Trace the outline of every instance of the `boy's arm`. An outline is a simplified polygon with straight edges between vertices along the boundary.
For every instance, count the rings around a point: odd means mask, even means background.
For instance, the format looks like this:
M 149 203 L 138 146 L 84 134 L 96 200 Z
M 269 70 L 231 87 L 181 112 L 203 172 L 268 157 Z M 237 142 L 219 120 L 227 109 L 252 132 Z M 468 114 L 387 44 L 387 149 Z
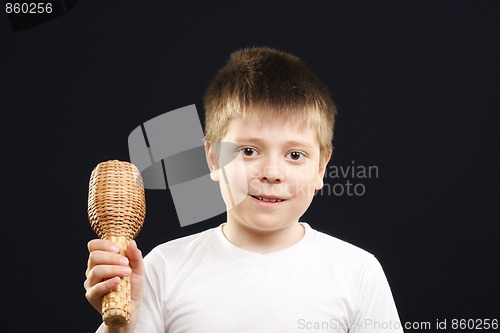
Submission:
M 96 332 L 105 333 L 128 333 L 134 332 L 138 317 L 139 305 L 143 296 L 144 272 L 144 268 L 142 254 L 134 240 L 129 242 L 126 251 L 126 258 L 120 255 L 117 247 L 112 243 L 108 241 L 99 239 L 95 239 L 88 242 L 89 257 L 84 286 L 86 290 L 85 296 L 89 302 L 96 310 L 100 312 L 102 300 L 105 294 L 117 286 L 121 277 L 130 276 L 131 291 L 130 316 L 129 324 L 124 327 L 120 328 L 109 327 L 103 324 L 99 328 Z
M 144 271 L 142 292 L 142 296 L 135 312 L 131 312 L 131 318 L 128 327 L 117 329 L 113 329 L 103 324 L 99 327 L 96 333 L 162 333 L 166 332 L 165 321 L 165 315 L 162 304 L 165 293 L 166 282 L 165 281 L 165 262 L 161 254 L 153 250 L 144 259 Z
M 130 323 L 134 325 L 133 331 L 129 329 L 122 331 L 116 331 L 119 333 L 166 333 L 165 320 L 165 311 L 163 306 L 166 293 L 165 289 L 167 285 L 165 276 L 166 274 L 165 260 L 159 252 L 152 250 L 144 259 L 144 269 L 143 292 L 138 311 L 135 312 L 136 318 L 131 318 Z M 115 333 L 115 331 L 101 331 L 104 333 Z
M 135 330 L 130 327 L 126 327 L 114 328 L 107 326 L 103 324 L 99 329 L 97 332 L 100 333 L 133 333 L 134 331 Z
M 382 267 L 377 259 L 373 256 L 373 260 L 365 267 L 362 278 L 357 304 L 357 312 L 351 332 L 360 333 L 376 332 L 385 333 L 402 333 L 403 329 L 388 281 Z

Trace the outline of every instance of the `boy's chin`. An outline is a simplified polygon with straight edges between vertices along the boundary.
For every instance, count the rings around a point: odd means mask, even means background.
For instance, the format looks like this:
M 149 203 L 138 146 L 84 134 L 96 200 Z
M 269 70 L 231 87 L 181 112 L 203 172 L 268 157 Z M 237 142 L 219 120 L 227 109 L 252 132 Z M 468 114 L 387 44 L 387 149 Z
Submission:
M 277 235 L 287 230 L 291 230 L 294 226 L 299 226 L 298 222 L 298 221 L 293 221 L 285 223 L 281 221 L 277 222 L 271 221 L 261 221 L 253 223 L 249 226 L 254 232 L 263 235 L 268 235 L 272 234 Z
M 299 220 L 298 218 L 290 219 L 283 218 L 282 216 L 269 216 L 265 214 L 252 214 L 252 216 L 245 218 L 231 214 L 228 210 L 228 221 L 239 224 L 240 225 L 247 229 L 250 229 L 257 232 L 261 232 L 265 233 L 277 231 L 292 226 L 290 225 L 298 224 Z

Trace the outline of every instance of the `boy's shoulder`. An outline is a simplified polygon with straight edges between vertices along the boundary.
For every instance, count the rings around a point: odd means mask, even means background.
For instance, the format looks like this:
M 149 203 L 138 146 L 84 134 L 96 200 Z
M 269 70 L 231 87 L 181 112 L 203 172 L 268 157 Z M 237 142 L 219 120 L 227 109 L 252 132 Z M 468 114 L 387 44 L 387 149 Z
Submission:
M 309 261 L 316 263 L 315 267 L 318 267 L 318 271 L 322 271 L 326 274 L 331 274 L 334 276 L 341 276 L 350 281 L 360 281 L 364 279 L 369 280 L 382 278 L 384 275 L 383 269 L 377 257 L 367 250 L 346 240 L 344 240 L 321 231 L 316 231 L 316 244 L 313 248 L 308 257 Z
M 321 246 L 329 247 L 333 249 L 340 250 L 348 253 L 352 255 L 364 257 L 369 257 L 374 256 L 370 252 L 357 245 L 354 244 L 325 232 L 313 229 L 317 234 L 318 244 Z
M 148 255 L 158 253 L 181 253 L 191 251 L 204 244 L 208 244 L 210 241 L 209 239 L 215 228 L 211 228 L 196 233 L 174 239 L 168 241 L 158 245 L 155 247 L 153 249 Z

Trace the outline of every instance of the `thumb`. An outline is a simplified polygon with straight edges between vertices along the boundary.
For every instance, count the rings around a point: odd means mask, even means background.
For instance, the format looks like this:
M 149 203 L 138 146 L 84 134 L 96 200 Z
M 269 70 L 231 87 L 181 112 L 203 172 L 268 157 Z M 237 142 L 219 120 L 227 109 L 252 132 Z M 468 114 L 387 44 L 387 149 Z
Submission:
M 138 248 L 136 243 L 135 240 L 130 240 L 127 246 L 126 253 L 126 255 L 129 260 L 129 262 L 130 266 L 135 273 L 142 275 L 144 274 L 144 267 L 142 253 Z

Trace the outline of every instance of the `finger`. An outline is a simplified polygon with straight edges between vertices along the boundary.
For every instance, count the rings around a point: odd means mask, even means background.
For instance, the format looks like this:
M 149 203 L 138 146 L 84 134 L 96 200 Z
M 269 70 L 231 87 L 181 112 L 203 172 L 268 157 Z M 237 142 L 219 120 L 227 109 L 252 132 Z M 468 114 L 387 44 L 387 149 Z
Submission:
M 84 284 L 86 291 L 85 295 L 88 300 L 92 304 L 100 311 L 100 307 L 101 299 L 109 292 L 115 289 L 118 284 L 119 284 L 121 279 L 118 277 L 113 277 L 113 278 L 103 281 L 90 287 L 86 280 Z
M 130 240 L 127 246 L 126 254 L 129 260 L 130 266 L 134 271 L 134 272 L 142 275 L 144 272 L 144 267 L 142 253 L 138 248 L 136 243 L 134 240 Z
M 92 266 L 104 264 L 102 265 L 117 265 L 128 266 L 129 262 L 128 258 L 119 254 L 96 250 L 89 254 L 89 262 Z
M 87 283 L 88 287 L 92 287 L 97 284 L 109 279 L 116 277 L 123 277 L 127 276 L 131 274 L 131 268 L 127 266 L 105 265 L 99 265 L 94 267 L 88 272 L 87 277 L 88 282 Z
M 90 253 L 97 250 L 105 251 L 115 253 L 119 253 L 119 247 L 115 244 L 110 241 L 101 239 L 93 239 L 88 242 L 87 246 L 89 253 Z
M 102 251 L 94 251 L 89 254 L 89 258 L 87 264 L 87 268 L 85 273 L 86 277 L 92 269 L 96 266 L 101 265 L 129 266 L 129 261 L 127 257 L 118 254 Z

